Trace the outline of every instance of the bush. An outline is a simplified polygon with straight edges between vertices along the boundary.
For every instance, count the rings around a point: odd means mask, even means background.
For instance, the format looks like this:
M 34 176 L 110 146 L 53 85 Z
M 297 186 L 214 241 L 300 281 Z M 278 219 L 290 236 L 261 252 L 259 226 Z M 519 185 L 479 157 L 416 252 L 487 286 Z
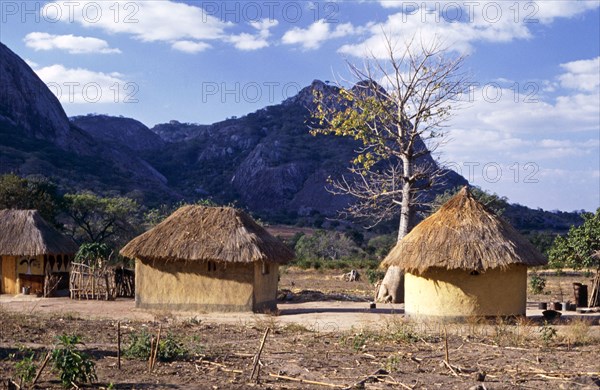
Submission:
M 59 344 L 52 352 L 51 358 L 53 362 L 53 368 L 59 375 L 63 387 L 70 388 L 76 383 L 81 383 L 92 382 L 96 380 L 95 365 L 88 355 L 76 349 L 78 345 L 83 345 L 78 335 L 62 335 L 57 337 Z
M 546 278 L 536 273 L 533 273 L 530 278 L 530 282 L 529 283 L 531 292 L 535 294 L 540 294 L 543 292 L 546 285 Z
M 371 284 L 375 284 L 384 278 L 385 274 L 385 272 L 380 270 L 374 269 L 369 269 L 366 271 L 367 279 Z
M 130 340 L 129 344 L 124 351 L 124 356 L 128 358 L 135 359 L 148 359 L 150 355 L 151 343 L 151 337 L 149 333 L 144 329 L 139 332 L 135 332 L 129 335 Z
M 23 347 L 19 347 L 19 353 L 22 357 L 21 360 L 16 363 L 15 368 L 15 372 L 16 376 L 21 382 L 28 384 L 32 382 L 35 376 L 36 372 L 36 367 L 34 361 L 35 353 L 30 349 L 26 349 Z M 16 355 L 14 354 L 10 356 L 14 359 L 16 359 Z
M 130 342 L 124 351 L 124 356 L 128 358 L 146 360 L 150 358 L 152 336 L 144 329 L 138 333 L 133 332 L 130 336 Z M 188 351 L 180 340 L 170 332 L 166 336 L 161 338 L 157 355 L 157 358 L 162 361 L 171 361 L 184 358 L 188 355 Z

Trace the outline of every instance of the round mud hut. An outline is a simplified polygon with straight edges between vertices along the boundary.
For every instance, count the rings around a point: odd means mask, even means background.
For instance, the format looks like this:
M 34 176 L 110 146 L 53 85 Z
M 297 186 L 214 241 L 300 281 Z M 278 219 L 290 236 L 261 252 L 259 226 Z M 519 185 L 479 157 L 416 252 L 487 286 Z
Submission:
M 29 293 L 50 293 L 49 289 L 53 289 L 61 286 L 68 287 L 68 274 L 71 261 L 78 248 L 73 240 L 59 232 L 54 227 L 44 220 L 37 210 L 17 210 L 5 209 L 0 211 L 0 294 L 17 294 L 23 291 L 24 286 Z M 50 275 L 54 276 L 52 286 L 44 286 Z
M 383 267 L 398 266 L 405 271 L 405 314 L 412 317 L 432 317 L 442 319 L 459 319 L 474 316 L 503 316 L 526 315 L 527 266 L 545 265 L 547 261 L 527 239 L 522 236 L 508 223 L 475 199 L 466 186 L 435 213 L 420 223 L 394 247 L 382 263 Z
M 275 310 L 278 280 L 278 266 L 293 259 L 293 252 L 279 240 L 271 235 L 244 212 L 228 207 L 184 206 L 152 229 L 133 239 L 119 252 L 124 256 L 136 259 L 135 274 L 135 295 L 136 307 L 148 309 L 199 311 L 262 311 Z

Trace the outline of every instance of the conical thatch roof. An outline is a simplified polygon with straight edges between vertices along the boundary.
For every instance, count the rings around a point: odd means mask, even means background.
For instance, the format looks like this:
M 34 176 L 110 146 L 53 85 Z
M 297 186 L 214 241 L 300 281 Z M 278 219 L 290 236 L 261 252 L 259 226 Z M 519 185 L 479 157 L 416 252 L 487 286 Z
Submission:
M 11 256 L 36 256 L 46 254 L 74 254 L 78 248 L 76 244 L 68 237 L 59 232 L 42 218 L 38 211 L 34 210 L 13 210 L 5 209 L 0 211 L 0 255 Z
M 398 243 L 383 261 L 382 266 L 398 266 L 408 272 L 421 273 L 432 267 L 483 271 L 491 268 L 506 267 L 512 264 L 524 264 L 530 266 L 544 265 L 548 262 L 535 247 L 509 224 L 472 197 L 468 189 L 464 187 L 435 213 L 420 223 Z
M 293 252 L 279 240 L 271 235 L 244 212 L 228 207 L 183 206 L 157 226 L 130 241 L 120 252 L 124 257 L 157 260 L 213 261 L 246 263 L 260 261 L 276 263 L 286 263 L 294 257 Z

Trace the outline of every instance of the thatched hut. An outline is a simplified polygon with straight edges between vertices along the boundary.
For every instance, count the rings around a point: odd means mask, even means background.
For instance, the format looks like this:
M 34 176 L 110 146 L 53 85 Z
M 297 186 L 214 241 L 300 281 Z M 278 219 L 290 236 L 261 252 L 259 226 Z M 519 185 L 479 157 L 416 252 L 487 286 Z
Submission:
M 253 219 L 243 212 L 229 207 L 184 206 L 155 227 L 129 242 L 120 252 L 124 256 L 136 259 L 136 308 L 202 311 L 259 311 L 275 309 L 278 279 L 278 265 L 286 263 L 293 258 L 293 253 L 282 243 L 257 224 Z
M 418 316 L 444 318 L 478 316 L 501 316 L 524 315 L 526 311 L 527 266 L 545 265 L 547 261 L 528 240 L 519 234 L 513 227 L 475 199 L 465 187 L 436 212 L 418 225 L 398 243 L 384 260 L 383 266 L 397 266 L 405 271 L 405 313 L 410 316 Z
M 59 232 L 42 218 L 37 210 L 8 210 L 0 210 L 0 293 L 11 294 L 16 294 L 22 291 L 22 287 L 28 287 L 32 293 L 43 292 L 45 276 L 52 274 L 67 274 L 69 270 L 69 264 L 77 250 L 77 245 L 69 238 Z

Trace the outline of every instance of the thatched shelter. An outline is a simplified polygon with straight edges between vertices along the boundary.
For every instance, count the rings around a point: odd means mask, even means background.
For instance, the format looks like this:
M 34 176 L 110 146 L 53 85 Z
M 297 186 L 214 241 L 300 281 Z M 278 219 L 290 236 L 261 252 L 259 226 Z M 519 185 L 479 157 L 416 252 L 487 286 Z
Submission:
M 153 309 L 217 311 L 258 311 L 275 309 L 278 278 L 278 265 L 286 263 L 294 257 L 292 251 L 261 227 L 244 212 L 228 207 L 183 206 L 155 227 L 129 242 L 120 252 L 124 256 L 136 259 L 136 307 Z
M 499 316 L 524 315 L 526 310 L 527 266 L 545 265 L 547 261 L 526 238 L 521 235 L 508 223 L 472 197 L 466 186 L 436 212 L 418 225 L 398 243 L 384 260 L 383 266 L 397 266 L 405 271 L 405 313 L 410 316 L 458 317 L 478 316 Z
M 19 293 L 22 287 L 29 287 L 32 293 L 42 292 L 44 288 L 44 282 L 45 276 L 55 273 L 62 274 L 68 273 L 70 262 L 78 249 L 76 244 L 69 238 L 59 232 L 42 218 L 37 210 L 0 210 L 0 293 L 13 294 Z

